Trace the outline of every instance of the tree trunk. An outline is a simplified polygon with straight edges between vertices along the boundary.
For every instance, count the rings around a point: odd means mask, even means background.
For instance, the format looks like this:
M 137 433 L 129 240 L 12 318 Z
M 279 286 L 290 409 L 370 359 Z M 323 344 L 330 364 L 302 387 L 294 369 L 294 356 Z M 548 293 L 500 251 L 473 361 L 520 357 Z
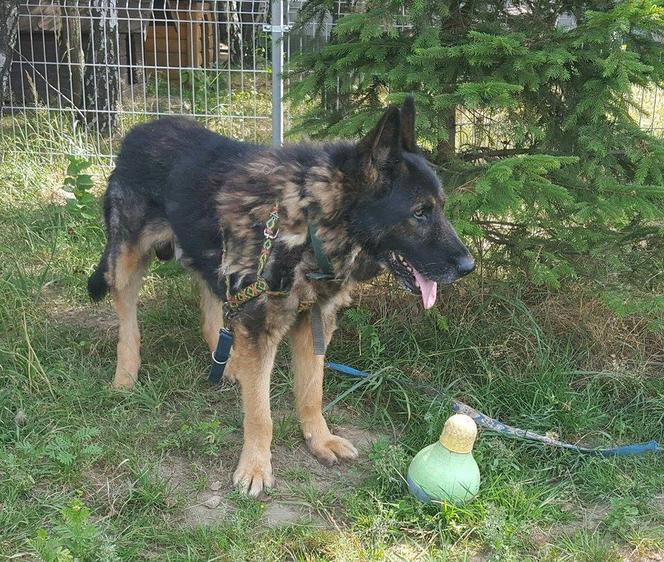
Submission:
M 456 132 L 457 128 L 456 117 L 457 107 L 450 107 L 441 112 L 441 118 L 444 123 L 448 138 L 446 140 L 439 142 L 436 148 L 437 158 L 436 163 L 441 164 L 449 161 L 454 158 L 456 150 Z M 463 7 L 460 0 L 453 0 L 449 5 L 449 18 L 441 23 L 444 26 L 442 32 L 452 37 L 464 35 L 466 25 L 463 13 Z M 443 89 L 444 93 L 451 94 L 455 92 L 457 87 L 458 77 L 456 70 L 452 70 L 449 74 L 448 83 Z
M 216 16 L 221 41 L 227 44 L 229 53 L 229 61 L 232 66 L 250 65 L 258 42 L 258 38 L 261 28 L 257 23 L 267 23 L 270 19 L 270 1 L 248 0 L 229 0 L 223 3 L 219 3 Z
M 341 79 L 347 81 L 347 91 L 342 94 L 341 90 L 345 88 L 339 81 L 335 87 L 326 87 L 322 92 L 321 101 L 327 112 L 333 115 L 337 114 L 341 120 L 347 116 L 340 114 L 340 108 L 351 108 L 351 94 L 352 88 L 350 84 L 353 80 L 353 72 L 351 71 Z M 341 17 L 338 10 L 332 10 L 331 13 L 332 20 L 330 28 L 334 29 L 338 21 Z M 336 34 L 330 33 L 327 42 L 328 46 L 339 42 Z M 322 28 L 322 19 L 319 23 Z
M 18 11 L 20 0 L 9 0 L 0 3 L 0 108 L 4 103 L 5 99 L 9 97 L 9 76 L 10 68 L 17 37 L 18 25 Z
M 226 15 L 227 21 L 226 25 L 228 49 L 229 49 L 229 60 L 232 65 L 242 65 L 244 54 L 244 39 L 242 31 L 242 24 L 238 2 L 230 0 L 227 4 L 227 10 Z
M 84 77 L 85 116 L 87 125 L 97 130 L 102 134 L 110 136 L 115 128 L 117 119 L 116 106 L 119 94 L 120 81 L 118 64 L 119 60 L 118 49 L 119 36 L 116 0 L 93 0 L 90 5 L 90 12 L 92 19 L 91 32 L 85 59 L 86 63 Z
M 445 128 L 447 132 L 448 139 L 440 142 L 436 148 L 436 163 L 441 164 L 450 161 L 454 156 L 456 149 L 456 107 L 441 111 L 441 116 L 442 120 L 445 124 Z
M 82 107 L 83 76 L 85 67 L 85 63 L 82 38 L 81 34 L 80 13 L 77 7 L 74 7 L 64 4 L 62 8 L 63 12 L 63 24 L 60 31 L 59 44 L 60 61 L 66 64 L 71 82 L 70 103 L 76 110 Z
M 259 39 L 259 35 L 262 31 L 262 27 L 256 24 L 271 22 L 271 6 L 270 2 L 258 2 L 254 1 L 249 3 L 240 4 L 241 18 L 241 30 L 244 61 L 249 65 L 253 64 L 252 59 L 254 52 L 258 45 Z M 284 5 L 284 20 L 288 19 L 287 18 L 286 2 Z

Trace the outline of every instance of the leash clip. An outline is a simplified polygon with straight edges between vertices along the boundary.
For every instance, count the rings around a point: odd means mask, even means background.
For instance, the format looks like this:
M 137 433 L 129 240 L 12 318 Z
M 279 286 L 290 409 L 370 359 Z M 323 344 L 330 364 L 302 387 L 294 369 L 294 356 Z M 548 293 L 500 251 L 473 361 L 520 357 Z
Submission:
M 216 349 L 211 353 L 212 363 L 208 376 L 209 383 L 218 383 L 223 375 L 227 363 L 230 355 L 233 342 L 233 337 L 231 332 L 227 328 L 222 328 L 219 332 L 219 337 Z M 222 357 L 222 361 L 218 359 Z

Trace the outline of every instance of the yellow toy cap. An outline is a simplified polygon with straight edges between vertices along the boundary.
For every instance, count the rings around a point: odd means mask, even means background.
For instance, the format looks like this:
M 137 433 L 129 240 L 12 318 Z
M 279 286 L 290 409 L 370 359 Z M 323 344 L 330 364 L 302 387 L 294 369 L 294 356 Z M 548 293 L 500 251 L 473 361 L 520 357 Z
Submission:
M 477 427 L 473 419 L 467 415 L 463 414 L 453 414 L 446 422 L 442 431 L 439 441 L 444 447 L 453 452 L 460 453 L 471 453 L 477 434 Z

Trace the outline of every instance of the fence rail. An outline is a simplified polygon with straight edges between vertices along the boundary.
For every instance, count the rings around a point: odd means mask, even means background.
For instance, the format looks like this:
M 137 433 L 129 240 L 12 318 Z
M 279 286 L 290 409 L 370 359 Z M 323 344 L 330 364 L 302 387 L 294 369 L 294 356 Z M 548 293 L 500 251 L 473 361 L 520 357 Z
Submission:
M 72 153 L 90 152 L 109 162 L 113 160 L 119 139 L 137 122 L 172 113 L 192 115 L 212 129 L 239 139 L 268 143 L 282 140 L 285 110 L 280 82 L 280 66 L 294 54 L 319 47 L 330 37 L 334 17 L 306 25 L 280 37 L 296 19 L 303 0 L 25 0 L 19 12 L 18 38 L 9 77 L 9 98 L 0 111 L 0 141 L 3 147 L 33 152 L 36 156 L 51 157 Z M 664 93 L 655 89 L 638 92 L 640 107 L 634 114 L 641 127 L 656 134 L 664 136 Z M 459 109 L 457 146 L 474 144 L 486 131 L 487 117 Z M 347 9 L 346 3 L 337 2 L 337 17 Z

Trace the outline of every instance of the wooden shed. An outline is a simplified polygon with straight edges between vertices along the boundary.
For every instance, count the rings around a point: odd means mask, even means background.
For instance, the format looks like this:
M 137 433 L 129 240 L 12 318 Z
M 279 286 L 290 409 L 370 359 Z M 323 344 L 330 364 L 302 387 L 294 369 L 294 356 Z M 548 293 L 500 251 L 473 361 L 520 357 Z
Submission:
M 188 0 L 170 0 L 159 14 L 163 17 L 156 18 L 148 25 L 145 41 L 145 64 L 147 68 L 167 68 L 171 78 L 178 78 L 180 69 L 189 69 L 215 66 L 222 59 L 227 59 L 227 51 L 221 52 L 217 34 L 214 2 L 192 2 Z
M 120 79 L 126 85 L 143 82 L 144 72 L 167 71 L 172 78 L 178 75 L 180 70 L 214 66 L 227 58 L 227 49 L 219 43 L 214 2 L 197 0 L 117 0 L 117 38 Z M 20 8 L 18 38 L 10 74 L 12 100 L 13 107 L 32 106 L 37 102 L 53 107 L 53 100 L 58 99 L 65 105 L 74 98 L 82 87 L 79 66 L 84 65 L 84 53 L 89 41 L 93 21 L 88 1 L 27 0 Z

